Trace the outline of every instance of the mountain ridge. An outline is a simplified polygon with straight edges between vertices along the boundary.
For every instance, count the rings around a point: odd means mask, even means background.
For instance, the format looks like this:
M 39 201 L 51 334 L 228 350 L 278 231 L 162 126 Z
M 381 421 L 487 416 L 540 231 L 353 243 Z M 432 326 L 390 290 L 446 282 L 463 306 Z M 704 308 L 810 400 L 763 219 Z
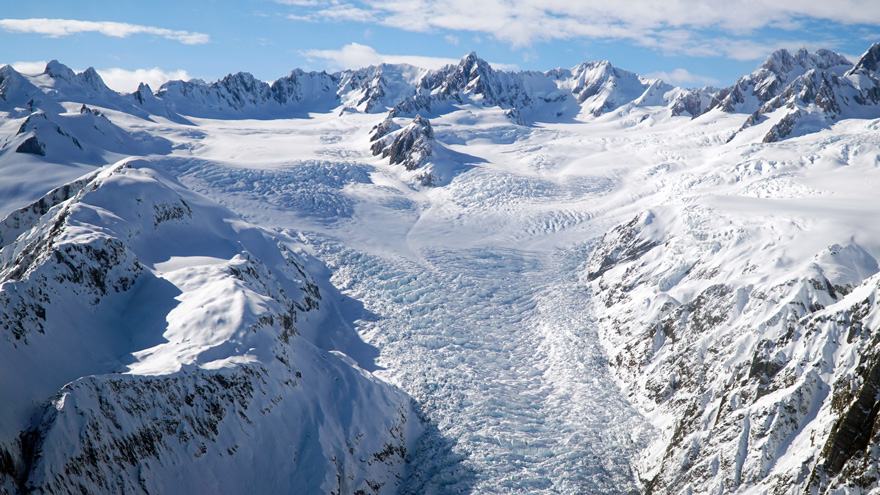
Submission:
M 515 123 L 523 125 L 552 116 L 571 115 L 573 104 L 581 108 L 576 113 L 595 118 L 625 105 L 640 107 L 666 106 L 673 116 L 685 114 L 697 117 L 715 109 L 730 113 L 764 113 L 774 98 L 811 77 L 855 79 L 857 74 L 870 75 L 879 62 L 870 56 L 880 48 L 874 44 L 855 64 L 828 49 L 811 53 L 802 48 L 793 54 L 784 49 L 777 50 L 754 72 L 726 88 L 677 88 L 660 81 L 647 79 L 612 65 L 607 60 L 581 63 L 570 69 L 554 69 L 543 72 L 527 71 L 512 72 L 496 70 L 474 52 L 467 54 L 456 64 L 433 70 L 425 70 L 406 65 L 384 64 L 334 73 L 293 71 L 271 83 L 258 80 L 246 72 L 232 73 L 212 83 L 196 80 L 167 82 L 154 91 L 143 85 L 133 93 L 125 95 L 109 90 L 92 67 L 78 74 L 53 59 L 42 75 L 64 82 L 68 87 L 55 90 L 83 88 L 79 100 L 108 94 L 115 108 L 130 112 L 142 108 L 156 115 L 171 114 L 208 117 L 278 118 L 285 115 L 296 116 L 312 110 L 327 111 L 339 106 L 369 113 L 393 112 L 410 117 L 448 101 L 462 103 L 467 94 L 480 98 L 479 104 L 505 108 Z M 4 69 L 4 83 L 0 83 L 0 99 L 22 105 L 38 93 L 30 80 L 38 81 L 36 77 L 26 78 L 7 65 Z M 879 91 L 876 78 L 862 81 L 857 105 L 873 104 Z M 19 88 L 24 94 L 14 95 L 10 84 Z

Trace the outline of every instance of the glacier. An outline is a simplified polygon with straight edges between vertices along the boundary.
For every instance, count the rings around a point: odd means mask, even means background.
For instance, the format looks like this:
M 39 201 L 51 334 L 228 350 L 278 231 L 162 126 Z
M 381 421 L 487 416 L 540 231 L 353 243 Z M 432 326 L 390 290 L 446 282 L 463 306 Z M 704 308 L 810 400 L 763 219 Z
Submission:
M 77 73 L 53 60 L 40 75 L 0 68 L 0 388 L 0 493 L 336 493 L 340 494 L 579 493 L 880 493 L 880 369 L 877 346 L 880 241 L 875 190 L 880 166 L 880 48 L 877 43 L 855 62 L 828 50 L 779 51 L 729 88 L 680 88 L 597 61 L 543 72 L 500 72 L 473 53 L 436 71 L 389 64 L 334 73 L 295 71 L 271 83 L 240 72 L 215 81 L 177 81 L 123 95 L 107 88 L 93 69 Z

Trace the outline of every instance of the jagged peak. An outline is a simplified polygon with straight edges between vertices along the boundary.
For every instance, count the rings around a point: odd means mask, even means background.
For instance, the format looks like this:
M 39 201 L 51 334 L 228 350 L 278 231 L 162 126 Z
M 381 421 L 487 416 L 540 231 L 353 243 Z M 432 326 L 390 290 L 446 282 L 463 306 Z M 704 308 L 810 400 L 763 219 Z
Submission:
M 267 91 L 270 87 L 269 83 L 267 83 L 254 77 L 250 72 L 238 72 L 234 74 L 229 74 L 217 82 L 210 84 L 210 86 L 215 87 L 235 88 L 240 87 L 247 91 L 259 91 L 263 90 Z
M 479 60 L 483 60 L 477 55 L 476 51 L 470 51 L 470 52 L 462 57 L 461 62 L 471 62 Z
M 805 48 L 801 48 L 792 55 L 788 50 L 784 49 L 777 50 L 770 55 L 760 67 L 781 76 L 784 76 L 790 73 L 797 67 L 808 69 L 816 68 L 821 70 L 841 65 L 847 65 L 851 63 L 843 56 L 835 52 L 823 48 L 811 53 Z
M 293 76 L 296 75 L 301 76 L 305 75 L 316 76 L 320 76 L 334 78 L 336 77 L 333 74 L 329 73 L 325 70 L 317 71 L 306 71 L 300 68 L 296 68 L 290 72 L 289 76 Z
M 225 76 L 218 82 L 223 83 L 234 81 L 242 81 L 250 83 L 257 81 L 257 80 L 250 72 L 241 71 L 233 74 L 231 73 Z
M 131 94 L 140 104 L 144 104 L 148 98 L 153 98 L 154 94 L 152 90 L 148 84 L 141 82 L 138 87 L 136 91 Z
M 643 79 L 637 74 L 617 67 L 607 60 L 597 60 L 599 61 L 584 62 L 570 70 L 576 78 L 582 80 L 586 79 L 597 80 L 615 78 L 634 78 Z
M 588 70 L 598 68 L 602 68 L 608 70 L 616 68 L 607 60 L 599 60 L 595 61 L 583 62 L 571 69 L 574 73 L 580 72 L 584 70 Z
M 483 59 L 479 57 L 475 51 L 471 51 L 461 59 L 457 67 L 457 68 L 465 70 L 466 72 L 473 73 L 475 69 L 479 70 L 481 72 L 489 72 L 494 71 L 489 63 Z
M 82 85 L 87 85 L 99 91 L 109 90 L 101 77 L 93 67 L 88 67 L 86 70 L 76 75 L 77 78 Z
M 858 72 L 876 72 L 880 67 L 880 42 L 879 42 L 872 45 L 859 59 L 850 71 L 847 72 L 847 75 L 854 74 Z

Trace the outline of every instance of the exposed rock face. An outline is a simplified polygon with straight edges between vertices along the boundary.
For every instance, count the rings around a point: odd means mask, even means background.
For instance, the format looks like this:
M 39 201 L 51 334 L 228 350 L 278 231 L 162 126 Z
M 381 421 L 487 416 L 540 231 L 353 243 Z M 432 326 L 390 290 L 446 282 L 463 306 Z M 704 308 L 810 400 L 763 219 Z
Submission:
M 850 75 L 860 73 L 866 74 L 875 73 L 880 69 L 880 43 L 875 43 L 862 56 L 847 74 Z
M 414 94 L 422 79 L 429 71 L 405 64 L 382 64 L 356 70 L 347 70 L 338 74 L 339 82 L 337 94 L 342 102 L 348 107 L 357 109 L 366 113 L 378 113 L 383 112 L 396 105 L 404 99 Z
M 432 155 L 435 142 L 432 128 L 428 120 L 419 115 L 411 123 L 393 134 L 387 134 L 374 142 L 372 149 L 374 155 L 382 154 L 382 158 L 390 158 L 390 163 L 403 165 L 405 169 L 410 171 L 421 167 L 428 159 Z
M 149 100 L 155 98 L 151 89 L 148 85 L 144 83 L 140 83 L 137 89 L 132 95 L 136 100 L 139 104 L 143 105 Z
M 595 117 L 634 101 L 646 99 L 647 93 L 664 93 L 673 87 L 659 81 L 646 80 L 631 72 L 623 70 L 613 66 L 607 61 L 598 61 L 579 65 L 571 70 L 574 83 L 571 90 L 577 101 L 585 110 Z M 658 103 L 652 100 L 650 104 Z
M 49 119 L 44 112 L 40 111 L 31 114 L 23 121 L 15 135 L 4 143 L 4 148 L 18 143 L 15 152 L 46 156 L 47 150 L 46 142 L 51 140 L 57 150 L 63 153 L 69 153 L 73 151 L 83 151 L 83 146 L 77 138 L 64 130 L 55 122 Z
M 42 156 L 46 155 L 45 145 L 38 140 L 36 136 L 30 136 L 18 145 L 18 147 L 14 150 L 18 153 L 32 154 Z
M 339 81 L 338 77 L 324 72 L 306 72 L 296 68 L 288 75 L 272 83 L 270 91 L 274 100 L 280 104 L 294 106 L 306 102 L 312 103 L 316 102 L 338 101 L 335 92 Z
M 535 103 L 530 94 L 521 75 L 494 70 L 487 62 L 471 52 L 456 65 L 450 65 L 443 68 L 425 73 L 418 81 L 412 93 L 401 98 L 390 112 L 390 116 L 413 116 L 422 112 L 431 112 L 432 108 L 449 103 L 463 104 L 467 101 L 483 106 L 494 106 L 506 109 L 513 122 L 522 123 L 520 109 L 533 107 Z
M 851 67 L 851 63 L 839 54 L 826 50 L 819 50 L 812 54 L 803 49 L 793 55 L 786 50 L 782 49 L 771 54 L 761 67 L 750 75 L 740 78 L 735 85 L 723 89 L 713 98 L 706 111 L 718 108 L 726 112 L 743 112 L 752 113 L 778 95 L 796 78 L 811 70 L 818 71 L 834 70 L 840 73 Z
M 155 96 L 173 111 L 196 116 L 216 116 L 233 113 L 244 115 L 250 114 L 256 117 L 277 115 L 298 110 L 300 102 L 306 101 L 314 105 L 338 102 L 336 94 L 338 79 L 323 72 L 305 72 L 298 69 L 270 84 L 258 80 L 248 73 L 242 72 L 230 74 L 218 81 L 209 84 L 199 80 L 167 82 L 160 87 Z
M 377 150 L 376 146 L 384 146 L 384 140 L 381 142 L 376 142 L 379 141 L 390 133 L 400 128 L 400 126 L 396 124 L 390 114 L 381 122 L 372 128 L 373 133 L 370 138 L 370 142 L 374 142 L 373 149 L 373 155 L 378 155 L 382 149 L 381 147 Z
M 671 104 L 672 115 L 679 116 L 687 114 L 693 117 L 697 117 L 703 113 L 705 96 L 703 91 L 695 90 L 685 90 L 680 95 L 675 98 Z
M 470 94 L 480 96 L 485 105 L 518 107 L 531 105 L 531 100 L 521 81 L 517 78 L 505 73 L 496 71 L 484 60 L 479 57 L 472 51 L 460 61 L 458 65 L 449 68 L 446 72 L 440 71 L 423 80 L 422 88 L 432 94 L 438 94 L 447 99 L 451 98 L 458 99 L 463 95 Z
M 707 493 L 722 489 L 726 493 L 834 493 L 878 486 L 874 471 L 880 458 L 876 440 L 878 372 L 873 326 L 878 287 L 877 262 L 857 245 L 832 245 L 807 263 L 773 279 L 751 277 L 752 270 L 734 250 L 742 241 L 774 227 L 732 222 L 728 232 L 714 232 L 711 241 L 692 229 L 716 213 L 694 206 L 680 211 L 674 219 L 665 210 L 644 214 L 606 235 L 589 262 L 586 277 L 596 283 L 601 326 L 614 369 L 633 391 L 633 399 L 666 426 L 640 466 L 646 493 Z
M 588 266 L 588 280 L 592 281 L 601 276 L 610 269 L 619 264 L 635 260 L 656 246 L 655 241 L 642 235 L 644 231 L 643 227 L 650 225 L 653 219 L 653 214 L 645 213 L 635 218 L 627 224 L 619 226 L 604 235 L 601 243 L 591 256 Z
M 874 59 L 880 43 L 867 51 L 853 67 L 842 56 L 821 49 L 812 55 L 800 50 L 794 57 L 778 52 L 765 63 L 764 67 L 748 78 L 740 79 L 754 85 L 753 96 L 757 97 L 758 107 L 746 121 L 740 131 L 767 121 L 768 128 L 762 142 L 770 143 L 820 127 L 826 127 L 840 118 L 865 116 L 875 113 L 880 100 L 880 80 L 870 68 L 875 66 Z M 726 112 L 738 108 L 747 109 L 747 106 L 740 107 L 720 105 Z M 800 123 L 806 119 L 811 125 L 801 127 Z
M 786 137 L 791 134 L 794 127 L 798 120 L 802 115 L 799 110 L 791 112 L 781 119 L 778 123 L 774 125 L 768 133 L 763 139 L 763 143 L 769 143 L 776 142 Z

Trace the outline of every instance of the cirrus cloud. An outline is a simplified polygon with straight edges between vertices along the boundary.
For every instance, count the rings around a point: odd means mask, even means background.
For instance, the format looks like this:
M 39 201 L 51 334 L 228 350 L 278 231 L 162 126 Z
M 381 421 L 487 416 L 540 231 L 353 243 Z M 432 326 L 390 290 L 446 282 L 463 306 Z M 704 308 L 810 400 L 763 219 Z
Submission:
M 98 33 L 111 37 L 124 38 L 138 34 L 146 34 L 180 42 L 189 45 L 207 44 L 211 40 L 207 34 L 126 23 L 106 21 L 87 21 L 66 19 L 31 18 L 29 19 L 0 19 L 0 29 L 13 33 L 30 33 L 41 34 L 51 37 L 60 37 L 83 33 Z

